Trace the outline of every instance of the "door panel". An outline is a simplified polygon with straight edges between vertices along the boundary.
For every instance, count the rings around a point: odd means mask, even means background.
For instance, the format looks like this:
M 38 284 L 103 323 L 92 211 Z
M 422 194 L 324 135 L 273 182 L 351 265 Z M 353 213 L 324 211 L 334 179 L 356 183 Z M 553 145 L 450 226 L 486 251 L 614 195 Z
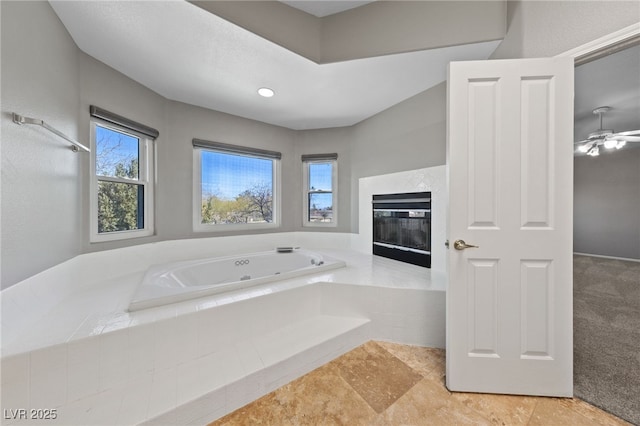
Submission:
M 521 333 L 522 344 L 521 351 L 521 357 L 530 359 L 541 358 L 548 360 L 553 359 L 553 303 L 552 296 L 554 292 L 552 279 L 553 275 L 551 260 L 522 260 L 521 265 L 521 322 L 522 326 Z
M 497 227 L 497 196 L 496 185 L 498 180 L 497 171 L 498 139 L 496 133 L 499 118 L 498 109 L 500 82 L 495 79 L 481 79 L 469 81 L 469 127 L 472 131 L 469 135 L 469 167 L 468 184 L 470 188 L 469 195 L 469 226 L 481 228 L 486 227 Z
M 498 357 L 497 342 L 498 338 L 497 321 L 497 290 L 498 264 L 497 260 L 486 259 L 474 261 L 470 259 L 469 266 L 468 292 L 469 296 L 469 319 L 468 328 L 471 332 L 468 335 L 470 339 L 468 349 L 470 356 L 493 357 Z
M 450 63 L 448 91 L 449 238 L 452 242 L 459 239 L 480 247 L 449 251 L 449 286 L 447 291 L 447 385 L 451 391 L 464 391 L 564 396 L 572 396 L 572 211 L 573 171 L 573 62 L 571 58 L 460 62 Z
M 551 114 L 554 85 L 555 80 L 545 77 L 538 79 L 523 79 L 521 83 L 522 97 L 522 120 L 521 139 L 522 151 L 521 160 L 522 228 L 551 226 L 550 221 L 551 208 L 550 203 L 553 197 L 551 190 L 552 177 L 549 172 L 550 154 L 552 153 L 554 140 L 551 127 L 553 120 Z

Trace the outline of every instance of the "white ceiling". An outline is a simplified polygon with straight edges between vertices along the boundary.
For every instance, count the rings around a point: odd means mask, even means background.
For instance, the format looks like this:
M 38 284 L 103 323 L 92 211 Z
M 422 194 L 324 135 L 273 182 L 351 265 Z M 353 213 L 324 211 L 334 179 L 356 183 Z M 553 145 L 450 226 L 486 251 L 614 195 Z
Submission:
M 375 0 L 361 1 L 352 1 L 330 0 L 321 0 L 317 1 L 311 0 L 302 0 L 290 1 L 280 0 L 281 2 L 315 16 L 320 18 L 345 11 L 354 8 L 373 2 Z
M 498 45 L 496 41 L 319 65 L 185 1 L 148 2 L 94 1 L 50 1 L 51 5 L 81 50 L 167 98 L 272 124 L 295 129 L 338 127 L 352 125 L 425 90 L 445 80 L 446 65 L 449 61 L 487 59 Z M 277 94 L 269 99 L 258 96 L 256 90 L 264 86 L 272 88 Z

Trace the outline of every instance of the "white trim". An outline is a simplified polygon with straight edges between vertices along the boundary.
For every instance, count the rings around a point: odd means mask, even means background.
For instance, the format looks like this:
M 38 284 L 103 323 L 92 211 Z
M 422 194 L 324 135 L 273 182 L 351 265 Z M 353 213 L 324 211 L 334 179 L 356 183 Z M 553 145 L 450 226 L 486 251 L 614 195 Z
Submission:
M 337 227 L 338 217 L 338 165 L 337 160 L 320 159 L 318 160 L 303 160 L 303 189 L 302 200 L 303 208 L 302 227 Z M 309 164 L 314 164 L 325 163 L 331 163 L 332 169 L 332 190 L 330 191 L 332 195 L 332 205 L 333 217 L 331 222 L 312 222 L 308 220 L 309 214 L 309 210 L 308 199 L 310 191 L 309 190 Z
M 574 252 L 573 254 L 575 255 L 591 257 L 607 259 L 614 260 L 626 261 L 640 263 L 640 259 L 629 258 L 610 256 L 600 255 L 585 253 Z
M 90 123 L 90 211 L 90 230 L 89 243 L 95 243 L 152 236 L 155 232 L 154 219 L 155 206 L 154 199 L 155 169 L 155 157 L 154 140 L 148 136 L 91 116 Z M 116 231 L 105 233 L 98 233 L 98 181 L 104 181 L 143 185 L 144 191 L 144 210 L 143 214 L 144 228 L 136 230 Z M 139 180 L 130 180 L 108 177 L 99 179 L 96 173 L 96 125 L 139 139 Z
M 640 22 L 639 22 L 609 34 L 557 55 L 555 56 L 570 56 L 575 58 L 615 44 L 622 41 L 635 36 L 640 35 Z
M 227 224 L 203 224 L 201 214 L 202 195 L 201 160 L 201 151 L 206 150 L 228 154 L 228 152 L 218 151 L 214 148 L 206 148 L 195 146 L 193 148 L 193 186 L 192 201 L 192 224 L 194 232 L 222 232 L 245 231 L 268 229 L 276 229 L 281 227 L 281 165 L 281 161 L 276 158 L 271 158 L 256 156 L 254 157 L 273 161 L 273 221 L 269 223 Z M 252 155 L 246 154 L 230 154 L 231 155 L 239 155 L 252 157 Z

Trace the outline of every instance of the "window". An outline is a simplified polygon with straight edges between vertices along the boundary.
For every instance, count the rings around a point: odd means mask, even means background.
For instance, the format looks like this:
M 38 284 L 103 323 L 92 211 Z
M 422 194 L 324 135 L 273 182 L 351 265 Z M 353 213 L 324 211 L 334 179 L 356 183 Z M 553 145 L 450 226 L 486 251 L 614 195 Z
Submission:
M 304 217 L 303 226 L 337 226 L 337 154 L 315 154 L 313 155 L 302 155 L 304 174 Z
M 278 226 L 278 181 L 280 153 L 251 148 L 194 139 L 194 230 L 201 231 L 244 229 L 252 229 Z
M 123 118 L 120 122 L 108 121 L 101 118 L 122 118 L 93 106 L 91 112 L 91 242 L 100 242 L 153 235 L 153 220 L 153 138 L 131 129 L 131 125 L 125 126 L 121 124 L 137 124 Z M 157 136 L 157 131 L 151 135 Z M 140 124 L 140 128 L 147 129 Z

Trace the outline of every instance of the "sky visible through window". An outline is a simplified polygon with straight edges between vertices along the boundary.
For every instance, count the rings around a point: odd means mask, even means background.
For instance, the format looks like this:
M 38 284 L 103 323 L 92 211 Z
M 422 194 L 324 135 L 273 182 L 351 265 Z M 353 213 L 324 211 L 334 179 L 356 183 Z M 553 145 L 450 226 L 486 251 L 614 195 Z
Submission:
M 232 154 L 228 154 L 203 150 L 201 154 L 202 180 L 202 196 L 207 197 L 213 195 L 225 199 L 233 199 L 242 192 L 259 185 L 273 186 L 273 160 Z
M 332 163 L 311 163 L 309 169 L 309 182 L 310 188 L 315 188 L 313 189 L 320 190 L 331 191 L 332 187 Z
M 130 165 L 131 161 L 139 158 L 139 142 L 138 138 L 97 125 L 96 128 L 96 174 L 102 176 L 108 176 L 113 177 L 117 176 L 116 167 L 119 164 L 126 167 Z
M 332 163 L 329 162 L 325 163 L 309 163 L 309 189 L 314 190 L 332 191 Z M 323 209 L 332 206 L 332 194 L 312 194 L 311 203 L 313 205 L 318 209 Z

